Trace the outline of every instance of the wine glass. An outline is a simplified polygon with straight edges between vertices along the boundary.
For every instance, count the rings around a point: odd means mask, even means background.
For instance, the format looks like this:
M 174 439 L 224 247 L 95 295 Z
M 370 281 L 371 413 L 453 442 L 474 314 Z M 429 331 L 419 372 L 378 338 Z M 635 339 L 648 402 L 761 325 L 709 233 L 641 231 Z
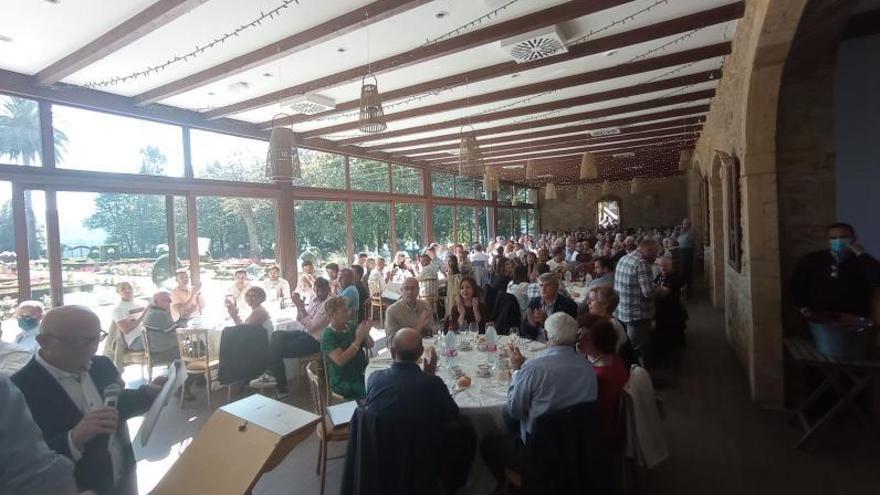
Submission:
M 514 326 L 509 329 L 509 335 L 510 341 L 514 346 L 518 346 L 519 342 L 519 327 Z
M 474 339 L 476 339 L 479 332 L 478 324 L 475 322 L 470 322 L 468 326 L 468 336 L 469 338 L 472 334 Z

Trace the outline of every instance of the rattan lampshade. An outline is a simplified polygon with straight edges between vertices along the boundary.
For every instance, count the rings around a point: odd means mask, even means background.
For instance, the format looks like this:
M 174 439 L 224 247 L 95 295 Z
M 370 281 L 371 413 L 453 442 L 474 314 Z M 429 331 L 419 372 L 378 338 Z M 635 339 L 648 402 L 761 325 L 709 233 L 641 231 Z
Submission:
M 459 176 L 477 176 L 482 169 L 483 163 L 481 151 L 473 128 L 466 130 L 463 128 L 461 135 L 461 140 L 459 152 Z
M 387 129 L 387 124 L 385 118 L 384 113 L 375 75 L 371 73 L 366 73 L 362 79 L 362 83 L 360 103 L 359 126 L 359 130 L 366 133 L 378 133 Z M 368 78 L 372 78 L 372 83 L 367 82 Z
M 531 160 L 527 160 L 525 168 L 525 178 L 528 180 L 536 179 L 537 172 L 536 169 L 536 165 L 534 160 L 529 159 Z
M 288 181 L 301 178 L 301 166 L 297 148 L 296 137 L 291 127 L 275 126 L 274 122 L 277 117 L 290 117 L 286 114 L 277 114 L 273 119 L 273 126 L 270 135 L 269 149 L 267 154 L 265 175 L 272 181 Z
M 545 200 L 557 200 L 557 192 L 556 187 L 554 183 L 547 183 L 545 189 Z
M 580 166 L 580 179 L 594 179 L 598 177 L 598 173 L 595 156 L 591 153 L 587 152 L 583 154 Z

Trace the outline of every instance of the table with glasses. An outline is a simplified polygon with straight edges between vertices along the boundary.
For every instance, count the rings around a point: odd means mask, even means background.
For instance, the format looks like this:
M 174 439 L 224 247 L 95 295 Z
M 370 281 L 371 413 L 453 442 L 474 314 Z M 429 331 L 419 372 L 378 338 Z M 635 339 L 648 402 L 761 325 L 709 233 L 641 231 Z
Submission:
M 574 301 L 575 302 L 580 305 L 587 299 L 588 294 L 588 290 L 587 285 L 583 282 L 562 282 L 563 286 Z
M 234 322 L 228 314 L 218 315 L 201 315 L 187 321 L 187 328 L 208 330 L 209 346 L 209 351 L 212 358 L 219 357 L 220 342 L 223 329 L 230 326 L 235 326 Z M 273 324 L 274 331 L 289 331 L 306 330 L 297 320 L 297 311 L 295 307 L 279 308 L 266 307 L 271 317 Z

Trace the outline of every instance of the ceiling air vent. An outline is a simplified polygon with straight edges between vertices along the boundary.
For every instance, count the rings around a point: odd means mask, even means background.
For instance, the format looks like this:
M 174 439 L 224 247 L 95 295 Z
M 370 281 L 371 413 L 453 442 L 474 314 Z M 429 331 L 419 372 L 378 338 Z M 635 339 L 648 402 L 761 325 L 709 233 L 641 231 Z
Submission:
M 335 99 L 317 94 L 307 94 L 296 96 L 287 101 L 290 109 L 295 113 L 308 115 L 312 115 L 335 109 Z
M 619 158 L 631 158 L 635 157 L 635 153 L 633 152 L 625 152 L 621 153 L 613 154 L 612 157 L 616 159 Z
M 597 137 L 617 135 L 621 133 L 620 129 L 617 127 L 610 127 L 612 128 L 607 128 L 594 131 L 590 133 L 592 137 Z
M 517 63 L 527 63 L 531 61 L 565 53 L 568 51 L 558 28 L 558 26 L 549 26 L 510 38 L 501 41 L 501 48 L 505 50 Z

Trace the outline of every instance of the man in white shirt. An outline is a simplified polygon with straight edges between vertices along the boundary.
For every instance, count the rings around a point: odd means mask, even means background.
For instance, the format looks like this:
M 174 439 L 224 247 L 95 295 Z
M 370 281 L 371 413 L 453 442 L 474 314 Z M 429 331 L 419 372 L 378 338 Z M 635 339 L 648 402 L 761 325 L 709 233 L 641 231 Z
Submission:
M 267 302 L 271 302 L 277 304 L 281 301 L 285 306 L 291 302 L 291 292 L 289 282 L 280 276 L 281 272 L 280 267 L 274 265 L 269 268 L 268 277 L 264 282 L 264 287 L 267 297 Z
M 15 343 L 33 353 L 40 347 L 35 338 L 40 332 L 40 323 L 43 316 L 44 307 L 40 301 L 32 300 L 28 300 L 20 303 L 16 309 L 15 315 L 20 331 L 15 337 Z
M 241 308 L 245 308 L 249 307 L 245 299 L 245 295 L 250 286 L 248 279 L 248 274 L 246 270 L 242 268 L 240 268 L 234 271 L 234 283 L 227 291 L 226 295 L 227 299 L 232 298 L 235 302 L 237 307 Z
M 27 364 L 27 362 L 33 357 L 33 352 L 17 344 L 7 342 L 0 340 L 0 375 L 12 375 Z M 2 332 L 0 332 L 0 337 L 2 337 Z
M 370 272 L 368 276 L 368 288 L 371 294 L 379 293 L 380 294 L 385 290 L 386 284 L 386 276 L 385 271 L 386 265 L 386 261 L 384 257 L 378 257 L 376 261 L 376 265 Z

